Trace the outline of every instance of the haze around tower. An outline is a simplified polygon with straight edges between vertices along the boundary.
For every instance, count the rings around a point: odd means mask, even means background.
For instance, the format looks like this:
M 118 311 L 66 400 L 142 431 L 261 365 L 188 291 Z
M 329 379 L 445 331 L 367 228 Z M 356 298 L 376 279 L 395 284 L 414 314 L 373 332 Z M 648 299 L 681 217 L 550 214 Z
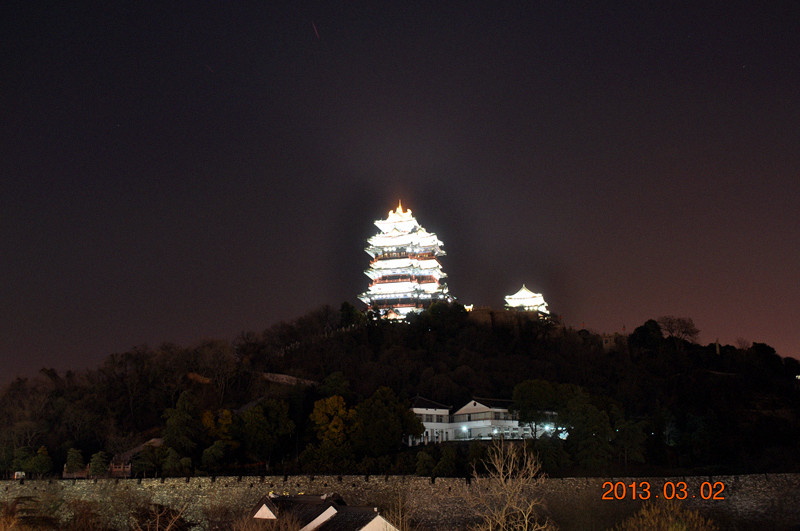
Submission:
M 766 3 L 544 3 L 444 5 L 439 3 L 287 4 L 247 0 L 233 3 L 45 3 L 11 0 L 3 16 L 0 178 L 0 379 L 50 366 L 61 370 L 94 366 L 107 355 L 144 344 L 193 344 L 209 337 L 232 339 L 245 330 L 259 331 L 325 304 L 355 303 L 366 287 L 364 244 L 399 197 L 446 246 L 441 262 L 451 292 L 475 304 L 498 305 L 524 283 L 572 326 L 607 332 L 628 331 L 662 314 L 692 317 L 703 343 L 765 342 L 784 356 L 800 356 L 799 306 L 800 229 L 795 199 L 800 193 L 800 3 L 783 0 Z

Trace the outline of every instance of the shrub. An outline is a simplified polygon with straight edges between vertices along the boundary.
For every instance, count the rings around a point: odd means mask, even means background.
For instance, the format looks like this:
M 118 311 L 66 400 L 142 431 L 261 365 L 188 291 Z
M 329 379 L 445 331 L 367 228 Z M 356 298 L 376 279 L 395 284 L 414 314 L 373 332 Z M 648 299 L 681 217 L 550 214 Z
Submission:
M 638 512 L 615 527 L 616 531 L 660 531 L 664 530 L 677 531 L 713 531 L 719 529 L 711 520 L 701 516 L 699 512 L 686 509 L 677 500 L 666 500 L 658 502 L 651 502 L 644 505 Z

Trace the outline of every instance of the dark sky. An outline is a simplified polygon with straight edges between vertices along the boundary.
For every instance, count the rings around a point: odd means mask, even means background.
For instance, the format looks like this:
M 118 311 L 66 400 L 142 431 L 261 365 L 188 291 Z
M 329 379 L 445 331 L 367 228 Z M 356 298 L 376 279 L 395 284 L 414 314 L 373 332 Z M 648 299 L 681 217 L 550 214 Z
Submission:
M 349 2 L 93 2 L 24 2 L 1 7 L 0 112 L 0 381 L 47 366 L 79 369 L 96 365 L 106 354 L 169 341 L 190 345 L 206 337 L 232 339 L 243 330 L 259 331 L 326 303 L 354 302 L 367 285 L 365 239 L 378 230 L 371 224 L 402 200 L 445 244 L 450 290 L 462 303 L 498 306 L 523 283 L 544 294 L 552 310 L 571 325 L 601 331 L 631 331 L 646 320 L 668 314 L 693 317 L 704 342 L 734 343 L 738 338 L 769 343 L 782 355 L 800 356 L 800 223 L 800 4 L 796 2 Z

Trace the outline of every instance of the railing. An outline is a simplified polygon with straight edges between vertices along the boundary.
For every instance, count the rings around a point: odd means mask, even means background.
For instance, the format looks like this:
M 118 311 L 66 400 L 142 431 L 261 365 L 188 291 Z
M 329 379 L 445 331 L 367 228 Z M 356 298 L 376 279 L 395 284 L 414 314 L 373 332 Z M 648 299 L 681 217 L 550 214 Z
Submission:
M 380 277 L 374 280 L 373 280 L 371 284 L 393 283 L 400 282 L 411 282 L 415 281 L 415 277 L 395 278 Z
M 399 252 L 394 253 L 386 253 L 376 256 L 370 261 L 371 265 L 380 260 L 389 259 L 405 258 L 421 260 L 435 259 L 436 257 L 434 253 L 421 253 Z
M 453 422 L 465 422 L 485 420 L 503 420 L 507 421 L 518 420 L 518 417 L 516 413 L 504 412 L 489 412 L 485 412 L 453 415 Z
M 405 282 L 428 283 L 435 283 L 438 281 L 432 276 L 427 275 L 423 276 L 417 276 L 413 275 L 411 276 L 406 276 L 399 278 L 391 278 L 395 276 L 387 276 L 375 278 L 370 285 L 388 283 Z

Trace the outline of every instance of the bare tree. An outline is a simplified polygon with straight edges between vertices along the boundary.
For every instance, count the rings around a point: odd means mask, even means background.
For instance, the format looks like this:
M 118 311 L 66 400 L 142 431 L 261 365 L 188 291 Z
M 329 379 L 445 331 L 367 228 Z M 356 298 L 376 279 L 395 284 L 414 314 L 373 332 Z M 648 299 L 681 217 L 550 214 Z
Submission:
M 22 504 L 20 498 L 16 498 L 9 502 L 0 502 L 0 530 L 4 531 L 16 528 L 19 522 L 22 511 Z
M 677 500 L 651 500 L 642 506 L 640 510 L 616 526 L 613 530 L 620 531 L 658 531 L 666 529 L 690 529 L 698 531 L 715 531 L 719 529 L 712 520 L 704 517 L 697 511 L 688 510 Z
M 522 446 L 500 440 L 495 442 L 489 452 L 488 458 L 483 461 L 487 471 L 487 475 L 479 475 L 476 470 L 473 475 L 473 485 L 469 492 L 469 503 L 477 514 L 479 522 L 472 528 L 476 531 L 509 531 L 513 530 L 532 531 L 555 529 L 555 525 L 542 514 L 544 508 L 542 494 L 545 476 L 541 471 L 541 465 L 533 454 Z
M 748 339 L 741 337 L 737 337 L 735 343 L 736 348 L 740 350 L 745 351 L 751 348 L 752 344 Z
M 700 332 L 694 324 L 692 318 L 678 317 L 669 315 L 660 317 L 657 321 L 665 335 L 675 339 L 677 344 L 680 340 L 685 341 L 696 342 Z
M 184 520 L 184 514 L 188 506 L 187 504 L 177 509 L 158 504 L 152 503 L 147 507 L 141 507 L 136 514 L 136 519 L 133 523 L 132 528 L 136 531 L 180 531 L 187 530 L 193 526 Z
M 400 531 L 412 531 L 420 527 L 411 520 L 412 503 L 410 502 L 407 489 L 398 488 L 392 495 L 391 505 L 385 514 L 387 520 Z

